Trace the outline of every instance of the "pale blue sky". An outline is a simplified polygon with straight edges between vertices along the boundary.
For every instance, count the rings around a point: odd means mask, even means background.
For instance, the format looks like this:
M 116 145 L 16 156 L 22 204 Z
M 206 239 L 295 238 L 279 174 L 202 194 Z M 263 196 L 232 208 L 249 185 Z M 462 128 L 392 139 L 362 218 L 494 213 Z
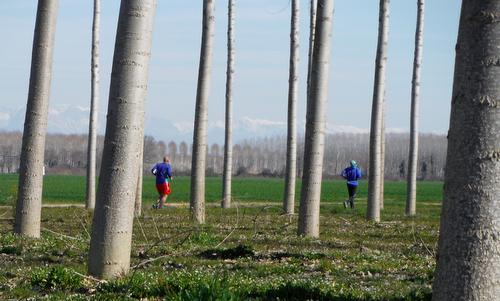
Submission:
M 234 115 L 237 120 L 245 117 L 284 122 L 286 118 L 289 53 L 289 31 L 290 21 L 289 0 L 236 0 L 236 66 L 234 94 Z M 193 120 L 200 45 L 202 0 L 159 0 L 155 24 L 150 75 L 150 85 L 146 111 L 148 118 L 161 117 L 176 123 L 190 124 Z M 328 124 L 369 129 L 378 16 L 378 0 L 336 0 L 335 4 L 334 27 L 329 93 Z M 445 133 L 448 128 L 454 59 L 454 46 L 457 34 L 460 0 L 428 0 L 426 4 L 424 54 L 421 95 L 421 131 Z M 92 0 L 60 0 L 56 40 L 51 97 L 51 106 L 66 104 L 88 107 L 90 95 L 90 52 L 92 9 Z M 0 0 L 0 34 L 5 42 L 0 49 L 0 102 L 3 107 L 21 106 L 26 103 L 31 55 L 31 47 L 37 0 Z M 391 5 L 388 69 L 387 78 L 387 124 L 389 128 L 408 129 L 411 75 L 416 15 L 416 1 L 404 0 L 392 0 Z M 212 123 L 223 120 L 224 110 L 227 8 L 227 1 L 216 0 L 216 40 L 213 63 L 209 118 Z M 119 0 L 103 0 L 101 31 L 101 112 L 106 110 L 111 65 L 119 4 Z M 298 117 L 300 122 L 305 119 L 305 86 L 307 55 L 309 1 L 301 0 L 301 81 Z

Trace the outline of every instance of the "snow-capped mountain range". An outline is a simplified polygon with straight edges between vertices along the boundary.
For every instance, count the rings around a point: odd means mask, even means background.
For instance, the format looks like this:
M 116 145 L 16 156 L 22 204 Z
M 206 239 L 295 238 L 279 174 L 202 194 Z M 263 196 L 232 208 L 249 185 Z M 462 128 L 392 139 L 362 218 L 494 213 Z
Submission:
M 88 133 L 89 108 L 79 106 L 65 105 L 55 106 L 49 109 L 48 133 L 74 134 L 83 134 Z M 280 135 L 286 135 L 287 127 L 286 122 L 261 119 L 246 116 L 241 118 L 235 119 L 233 126 L 233 138 L 236 142 L 241 140 L 259 137 L 270 137 Z M 146 116 L 145 133 L 152 136 L 157 140 L 170 141 L 192 141 L 193 121 L 173 122 L 169 120 L 154 117 Z M 0 130 L 11 131 L 22 131 L 25 117 L 25 107 L 14 108 L 0 107 Z M 224 121 L 218 120 L 214 122 L 209 122 L 208 131 L 208 137 L 209 143 L 223 143 L 224 139 Z M 351 126 L 343 126 L 327 124 L 327 133 L 368 133 L 368 129 L 364 129 Z M 98 130 L 100 134 L 104 134 L 105 130 L 105 113 L 100 112 L 98 122 Z M 299 122 L 298 133 L 304 133 L 304 121 Z M 391 129 L 390 132 L 401 132 L 401 130 Z

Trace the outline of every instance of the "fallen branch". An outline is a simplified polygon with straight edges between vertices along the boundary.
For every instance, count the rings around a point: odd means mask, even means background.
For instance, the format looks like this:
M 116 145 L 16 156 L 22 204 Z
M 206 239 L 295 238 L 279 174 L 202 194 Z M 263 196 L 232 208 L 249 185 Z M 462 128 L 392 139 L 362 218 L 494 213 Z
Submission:
M 340 219 L 349 224 L 350 224 L 350 220 L 349 222 L 348 220 L 344 218 L 339 216 Z
M 256 214 L 253 220 L 254 228 L 254 236 L 255 236 L 257 231 L 257 227 L 256 223 L 258 218 L 262 212 L 263 212 L 268 209 L 271 208 L 276 207 L 278 206 L 266 206 L 262 207 L 260 211 Z
M 435 257 L 435 252 L 432 252 L 427 246 L 420 236 L 416 233 L 414 226 L 414 222 L 412 222 L 412 231 L 413 237 L 415 244 L 419 244 L 418 243 L 416 239 L 417 236 L 420 241 L 420 242 L 424 247 L 431 257 Z
M 154 218 L 154 216 L 151 216 L 153 223 L 154 226 L 156 230 L 158 239 L 161 240 L 161 238 L 159 230 L 157 226 L 156 221 Z
M 56 232 L 46 228 L 40 228 L 43 230 L 53 234 L 59 235 L 59 236 L 74 240 L 79 240 L 78 238 L 70 236 L 60 233 Z
M 235 231 L 238 227 L 239 223 L 239 209 L 237 203 L 235 203 L 236 205 L 236 211 L 237 215 L 236 219 L 236 223 L 231 232 L 218 244 L 213 248 L 217 248 L 223 244 Z
M 422 244 L 425 248 L 431 257 L 435 257 L 435 253 L 429 249 L 425 243 L 420 236 L 417 235 L 417 236 L 421 242 Z
M 89 280 L 90 280 L 100 283 L 107 283 L 107 280 L 100 279 L 90 276 L 82 274 L 73 270 L 73 272 L 77 275 Z
M 80 224 L 84 230 L 87 235 L 88 239 L 92 238 L 91 237 L 91 236 L 83 223 L 81 219 L 74 214 L 75 219 L 79 219 L 77 220 L 81 223 Z
M 149 242 L 143 228 L 139 218 L 140 217 L 136 216 L 137 221 L 140 229 L 147 244 L 149 244 Z
M 130 268 L 134 270 L 142 266 L 147 264 L 158 260 L 166 257 L 170 255 L 168 254 L 166 254 L 155 258 L 153 258 L 143 261 L 136 265 Z

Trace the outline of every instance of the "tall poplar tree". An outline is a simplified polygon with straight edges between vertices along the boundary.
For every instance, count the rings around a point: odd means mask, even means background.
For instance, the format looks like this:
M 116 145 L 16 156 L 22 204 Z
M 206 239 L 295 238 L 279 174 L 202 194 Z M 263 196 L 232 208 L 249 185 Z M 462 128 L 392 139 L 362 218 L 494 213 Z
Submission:
M 298 91 L 298 77 L 299 55 L 299 8 L 300 4 L 299 0 L 292 0 L 291 13 L 290 47 L 289 79 L 288 98 L 287 147 L 285 181 L 283 207 L 286 214 L 294 214 L 296 177 L 297 169 L 297 127 L 296 123 Z
M 368 198 L 367 219 L 376 221 L 380 221 L 380 211 L 381 179 L 383 175 L 381 162 L 382 158 L 382 130 L 384 114 L 384 109 L 383 109 L 385 93 L 385 79 L 387 56 L 387 52 L 389 21 L 389 0 L 380 0 L 379 15 L 378 41 L 375 67 L 374 86 L 372 109 L 371 117 L 370 140 L 368 191 Z
M 461 13 L 456 51 L 455 68 L 445 173 L 444 192 L 439 235 L 437 266 L 433 287 L 433 300 L 445 301 L 466 300 L 497 300 L 500 296 L 500 84 L 500 0 L 483 0 L 481 1 L 462 1 Z
M 20 161 L 18 193 L 14 225 L 14 232 L 20 234 L 36 238 L 40 238 L 40 231 L 44 161 L 45 142 L 48 114 L 54 43 L 58 5 L 58 0 L 39 0 L 38 3 L 32 50 L 32 55 L 29 87 L 24 128 Z
M 306 126 L 304 157 L 304 172 L 303 177 L 299 213 L 298 234 L 308 236 L 315 237 L 319 237 L 319 217 L 321 186 L 322 177 L 326 119 L 325 115 L 327 103 L 328 81 L 330 59 L 334 0 L 318 0 L 314 48 L 312 62 L 310 92 L 307 103 Z
M 226 94 L 225 131 L 224 157 L 223 172 L 222 208 L 231 208 L 231 198 L 232 168 L 232 115 L 233 81 L 234 69 L 235 51 L 234 46 L 235 42 L 234 31 L 234 25 L 235 21 L 234 14 L 234 0 L 228 0 L 228 20 L 227 43 L 227 59 L 226 82 Z
M 129 271 L 134 209 L 141 146 L 142 142 L 144 101 L 147 93 L 149 64 L 151 53 L 151 42 L 154 17 L 156 9 L 156 0 L 122 0 L 120 8 L 116 37 L 109 97 L 106 130 L 103 154 L 96 205 L 93 219 L 88 268 L 90 274 L 97 277 L 106 279 L 115 277 Z
M 412 82 L 411 101 L 410 132 L 410 140 L 408 164 L 407 187 L 406 210 L 406 215 L 411 216 L 416 215 L 416 196 L 418 156 L 418 134 L 419 108 L 420 76 L 420 72 L 422 61 L 423 37 L 424 17 L 424 0 L 417 0 L 417 22 L 415 36 L 415 44 L 413 68 Z
M 309 97 L 310 91 L 310 87 L 312 62 L 314 47 L 315 35 L 316 17 L 317 11 L 316 13 L 317 5 L 317 0 L 310 0 L 310 15 L 309 34 L 308 57 L 308 61 L 307 84 L 307 98 Z
M 207 139 L 208 102 L 211 74 L 212 57 L 215 23 L 215 0 L 203 0 L 203 23 L 198 80 L 195 113 L 192 156 L 191 175 L 190 204 L 191 211 L 195 221 L 201 224 L 205 222 L 205 173 L 206 163 Z
M 99 36 L 100 26 L 100 0 L 94 0 L 92 35 L 91 67 L 91 98 L 89 124 L 89 129 L 87 155 L 86 202 L 86 208 L 92 210 L 95 208 L 96 181 L 96 162 L 97 140 L 97 124 L 99 93 L 99 54 L 100 40 Z

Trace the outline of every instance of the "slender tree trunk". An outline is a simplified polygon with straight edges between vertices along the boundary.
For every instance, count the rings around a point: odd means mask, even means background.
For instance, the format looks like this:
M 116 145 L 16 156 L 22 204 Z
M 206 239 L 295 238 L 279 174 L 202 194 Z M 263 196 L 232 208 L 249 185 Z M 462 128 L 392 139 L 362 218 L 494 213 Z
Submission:
M 149 63 L 150 57 L 153 22 L 156 8 L 156 0 L 123 0 L 121 4 L 117 30 L 109 99 L 105 139 L 96 205 L 94 213 L 89 259 L 89 274 L 101 278 L 112 278 L 129 271 L 130 257 L 135 198 L 142 140 L 144 102 L 147 92 Z
M 333 19 L 333 0 L 318 0 L 317 8 L 316 35 L 316 39 L 314 46 L 310 92 L 309 98 L 307 104 L 306 126 L 304 160 L 304 175 L 303 175 L 299 215 L 298 234 L 314 237 L 319 237 L 319 218 L 320 200 L 322 176 L 325 135 L 325 126 L 326 120 L 325 115 L 327 104 L 328 81 L 330 57 L 331 53 L 331 38 Z
M 203 0 L 203 24 L 198 81 L 196 101 L 193 143 L 191 175 L 191 185 L 190 206 L 193 217 L 197 222 L 201 224 L 205 222 L 205 178 L 207 138 L 208 100 L 211 74 L 212 56 L 213 45 L 215 25 L 215 18 L 214 14 L 215 6 L 215 0 Z
M 385 160 L 386 138 L 385 116 L 385 107 L 386 105 L 385 100 L 385 96 L 384 94 L 384 99 L 382 105 L 382 114 L 381 139 L 380 147 L 381 149 L 381 155 L 380 160 L 381 158 L 380 164 L 381 166 L 380 171 L 381 169 L 380 188 L 380 195 L 379 199 L 380 203 L 380 210 L 384 210 L 384 197 L 385 175 Z
M 463 1 L 457 42 L 453 92 L 445 174 L 444 193 L 440 230 L 437 266 L 433 288 L 433 300 L 445 301 L 450 300 L 498 300 L 500 293 L 500 131 L 500 51 L 500 1 L 486 0 L 483 1 Z
M 224 165 L 223 170 L 223 180 L 222 203 L 222 208 L 231 208 L 231 192 L 232 170 L 232 147 L 233 149 L 232 140 L 232 96 L 235 52 L 234 47 L 235 42 L 234 31 L 234 25 L 235 21 L 234 14 L 234 0 L 228 0 L 228 20 L 227 43 L 227 60 L 226 83 L 226 102 L 225 125 Z
M 383 106 L 385 90 L 385 77 L 387 57 L 388 31 L 389 21 L 389 0 L 380 0 L 379 23 L 378 41 L 375 68 L 374 86 L 370 135 L 370 142 L 368 194 L 367 220 L 380 221 L 380 195 L 382 171 L 381 168 L 381 144 L 382 140 L 381 136 L 382 132 L 383 116 Z
M 423 37 L 424 17 L 424 0 L 417 0 L 417 21 L 415 37 L 415 44 L 413 70 L 412 82 L 411 103 L 410 130 L 410 142 L 408 164 L 407 187 L 406 214 L 408 216 L 414 216 L 416 213 L 416 201 L 418 154 L 418 137 L 419 103 L 420 81 L 420 72 L 422 60 Z
M 313 48 L 314 50 L 315 34 L 316 14 L 317 4 L 317 0 L 310 0 L 310 23 L 309 30 L 310 28 L 309 37 L 308 62 L 307 85 L 307 98 L 309 98 L 310 90 L 311 78 L 312 68 Z
M 36 238 L 40 237 L 40 226 L 41 214 L 45 143 L 48 113 L 48 109 L 52 71 L 52 63 L 58 4 L 58 0 L 39 0 L 34 33 L 29 87 L 21 153 L 19 176 L 18 195 L 14 227 L 14 232 L 20 234 Z
M 138 217 L 142 215 L 142 199 L 143 177 L 143 173 L 144 151 L 144 143 L 140 143 L 139 158 L 139 164 L 137 180 L 136 192 L 135 197 L 134 216 Z M 144 135 L 140 135 L 142 139 L 138 140 L 144 142 Z M 142 134 L 144 131 L 143 129 Z
M 295 194 L 297 154 L 297 129 L 296 122 L 298 91 L 298 77 L 299 55 L 299 0 L 292 0 L 290 43 L 290 55 L 289 78 L 288 101 L 288 113 L 287 146 L 285 184 L 283 209 L 288 214 L 293 214 L 294 212 Z
M 97 128 L 97 118 L 99 95 L 99 47 L 100 41 L 99 37 L 100 19 L 100 0 L 94 0 L 94 11 L 92 31 L 92 45 L 91 68 L 91 102 L 90 107 L 89 130 L 87 157 L 87 176 L 86 183 L 87 187 L 86 196 L 86 208 L 92 210 L 95 208 L 96 180 L 96 162 Z

